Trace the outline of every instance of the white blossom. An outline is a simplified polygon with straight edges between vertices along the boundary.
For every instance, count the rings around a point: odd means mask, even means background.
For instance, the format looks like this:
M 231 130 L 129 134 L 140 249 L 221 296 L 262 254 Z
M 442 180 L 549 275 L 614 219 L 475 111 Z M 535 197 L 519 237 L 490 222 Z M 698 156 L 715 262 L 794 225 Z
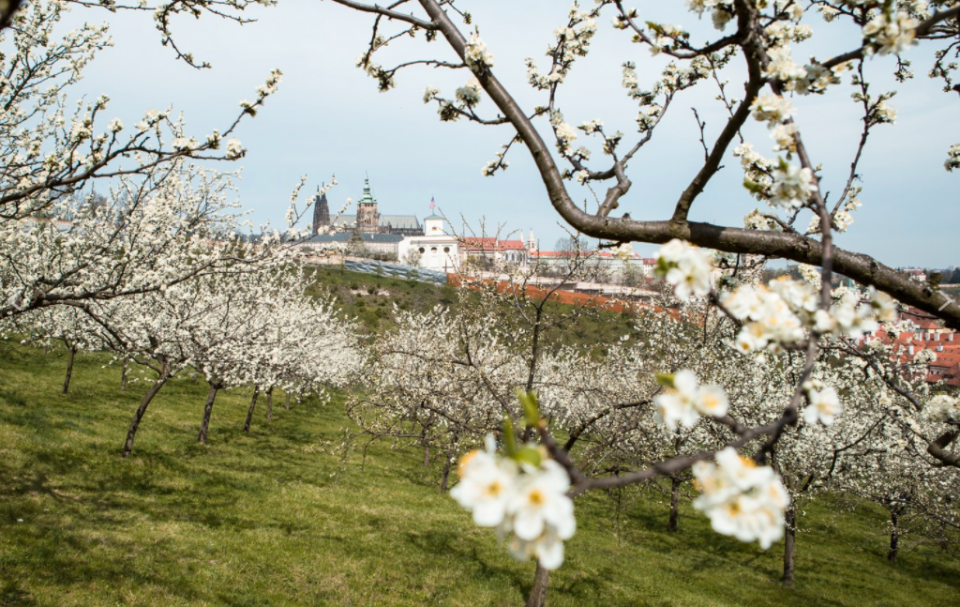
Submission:
M 919 24 L 916 19 L 911 18 L 908 13 L 900 11 L 891 17 L 885 11 L 881 11 L 862 28 L 863 37 L 873 43 L 874 47 L 868 47 L 868 50 L 874 50 L 882 55 L 900 53 L 914 43 L 915 29 Z
M 705 512 L 710 519 L 712 528 L 719 533 L 732 536 L 743 542 L 758 541 L 762 549 L 766 549 L 783 536 L 784 512 L 791 501 L 780 479 L 770 467 L 756 465 L 753 461 L 741 456 L 730 446 L 715 454 L 715 462 L 699 462 L 692 468 L 701 494 L 694 502 L 694 507 Z
M 674 375 L 667 390 L 654 398 L 654 403 L 657 408 L 656 418 L 658 423 L 662 424 L 671 432 L 676 430 L 679 424 L 689 428 L 696 424 L 701 414 L 713 417 L 721 417 L 727 414 L 729 402 L 722 388 L 715 385 L 699 385 L 695 372 L 688 370 L 681 370 Z
M 771 190 L 770 204 L 775 207 L 781 207 L 792 210 L 805 206 L 817 188 L 812 171 L 808 168 L 791 165 L 781 162 L 781 165 L 774 169 Z
M 944 163 L 944 166 L 948 172 L 960 168 L 960 144 L 958 144 L 950 147 L 948 151 L 947 159 Z
M 476 70 L 493 67 L 494 63 L 494 57 L 487 49 L 485 44 L 477 33 L 472 33 L 465 46 L 465 61 L 472 69 Z
M 960 403 L 957 399 L 944 394 L 941 394 L 934 397 L 926 403 L 923 409 L 923 414 L 926 419 L 933 423 L 945 423 L 949 421 L 955 422 L 960 421 Z
M 829 386 L 820 390 L 810 389 L 807 393 L 809 401 L 809 405 L 804 409 L 803 414 L 804 421 L 809 424 L 814 424 L 818 422 L 824 425 L 832 425 L 836 417 L 842 412 L 842 408 L 837 391 L 834 387 Z
M 665 279 L 667 283 L 673 285 L 675 294 L 679 300 L 687 300 L 692 296 L 702 297 L 708 295 L 712 288 L 711 276 L 712 266 L 708 255 L 699 248 L 685 241 L 674 239 L 661 247 L 656 256 L 658 261 L 655 271 L 658 276 Z

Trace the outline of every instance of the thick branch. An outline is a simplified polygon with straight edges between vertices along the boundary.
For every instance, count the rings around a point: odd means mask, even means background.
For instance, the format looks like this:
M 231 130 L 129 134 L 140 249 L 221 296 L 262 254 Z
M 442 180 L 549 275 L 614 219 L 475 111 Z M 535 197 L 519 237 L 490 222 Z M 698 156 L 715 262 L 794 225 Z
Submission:
M 406 22 L 427 30 L 435 30 L 439 28 L 436 23 L 429 21 L 425 21 L 416 17 L 385 8 L 378 5 L 369 5 L 351 0 L 332 0 L 334 2 L 359 11 L 371 13 Z

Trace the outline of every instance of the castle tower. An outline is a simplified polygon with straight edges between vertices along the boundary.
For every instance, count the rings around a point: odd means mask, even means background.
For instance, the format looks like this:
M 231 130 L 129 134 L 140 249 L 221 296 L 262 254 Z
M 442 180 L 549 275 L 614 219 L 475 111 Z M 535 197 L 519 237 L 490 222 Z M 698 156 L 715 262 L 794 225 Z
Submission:
M 312 234 L 316 235 L 320 232 L 321 228 L 327 228 L 330 224 L 330 216 L 328 203 L 325 191 L 322 195 L 318 195 L 314 200 L 314 208 L 312 228 Z
M 379 232 L 379 216 L 376 199 L 372 194 L 369 182 L 369 176 L 365 180 L 363 194 L 357 204 L 357 229 L 362 232 L 369 233 L 375 233 Z

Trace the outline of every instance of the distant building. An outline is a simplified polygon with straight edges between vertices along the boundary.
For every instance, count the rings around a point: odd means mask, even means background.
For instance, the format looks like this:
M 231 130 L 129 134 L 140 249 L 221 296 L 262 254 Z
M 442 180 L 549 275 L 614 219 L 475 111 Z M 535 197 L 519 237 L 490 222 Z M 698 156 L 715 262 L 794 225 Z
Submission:
M 365 234 L 390 234 L 403 236 L 424 234 L 423 229 L 415 215 L 387 215 L 379 213 L 378 202 L 371 190 L 369 178 L 366 178 L 362 195 L 357 204 L 357 214 L 349 214 L 337 215 L 331 218 L 325 195 L 316 197 L 315 202 L 313 234 L 317 234 L 322 231 L 345 232 L 351 232 L 357 230 Z
M 314 210 L 312 228 L 312 234 L 317 235 L 321 227 L 325 227 L 330 225 L 330 218 L 328 201 L 325 193 L 319 194 L 314 198 Z
M 327 251 L 346 252 L 353 237 L 355 237 L 353 232 L 335 232 L 324 234 L 317 234 L 299 244 L 300 249 L 308 253 L 319 254 Z M 390 257 L 395 257 L 398 252 L 398 245 L 404 237 L 396 234 L 386 234 L 380 233 L 374 234 L 359 232 L 358 236 L 362 240 L 363 248 L 367 253 Z
M 645 258 L 636 253 L 618 254 L 605 249 L 600 251 L 531 251 L 529 256 L 531 264 L 535 263 L 540 269 L 547 271 L 551 270 L 564 271 L 574 262 L 581 263 L 584 269 L 595 269 L 604 273 L 611 277 L 620 277 L 629 272 L 633 272 L 641 278 L 652 276 L 657 259 Z
M 407 236 L 398 244 L 398 258 L 404 264 L 416 259 L 419 267 L 446 272 L 454 272 L 459 268 L 461 247 L 459 238 L 445 231 L 443 217 L 434 214 L 424 219 L 425 234 L 416 236 Z
M 523 267 L 527 265 L 529 258 L 528 243 L 523 240 L 517 239 L 502 240 L 494 237 L 466 237 L 461 239 L 462 244 L 461 251 L 466 259 L 484 259 L 493 262 L 504 262 Z
M 927 274 L 923 269 L 919 269 L 910 268 L 902 271 L 910 277 L 910 278 L 919 282 L 926 282 L 928 278 Z

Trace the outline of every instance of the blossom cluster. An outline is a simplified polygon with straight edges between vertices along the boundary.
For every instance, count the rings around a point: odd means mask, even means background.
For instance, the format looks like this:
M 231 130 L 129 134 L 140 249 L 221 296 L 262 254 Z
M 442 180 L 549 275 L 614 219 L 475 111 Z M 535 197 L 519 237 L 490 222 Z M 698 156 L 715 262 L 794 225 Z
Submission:
M 780 165 L 773 171 L 769 202 L 771 206 L 785 208 L 791 210 L 797 209 L 807 204 L 814 192 L 818 190 L 812 170 L 806 167 L 800 167 L 781 161 Z
M 481 86 L 478 78 L 471 78 L 464 86 L 457 89 L 455 94 L 458 100 L 467 107 L 472 107 L 478 104 L 481 99 Z M 425 102 L 430 101 L 426 92 L 424 98 Z
M 712 11 L 711 17 L 714 27 L 718 30 L 723 30 L 727 24 L 734 16 L 734 9 L 733 2 L 729 0 L 687 0 L 687 5 L 690 10 L 700 15 L 707 11 Z
M 927 402 L 923 410 L 924 417 L 929 421 L 935 423 L 960 422 L 960 400 L 941 393 Z
M 681 370 L 668 379 L 668 388 L 666 392 L 655 397 L 653 402 L 657 408 L 656 418 L 658 423 L 663 425 L 672 432 L 676 430 L 678 423 L 688 428 L 694 427 L 701 415 L 720 417 L 726 415 L 729 407 L 729 401 L 723 389 L 717 385 L 700 385 L 695 372 L 688 370 Z
M 686 301 L 692 296 L 702 297 L 708 295 L 712 288 L 711 273 L 713 268 L 708 256 L 702 249 L 685 241 L 673 239 L 662 247 L 657 253 L 657 265 L 654 273 L 673 286 L 676 297 L 681 300 Z
M 951 172 L 955 169 L 960 168 L 960 144 L 949 147 L 947 160 L 944 163 L 946 170 Z
M 729 312 L 744 323 L 735 341 L 736 348 L 745 354 L 765 349 L 778 350 L 781 344 L 788 344 L 801 341 L 805 335 L 802 323 L 791 307 L 802 309 L 808 314 L 815 313 L 817 300 L 802 283 L 791 281 L 773 281 L 770 286 L 777 285 L 790 297 L 795 306 L 790 306 L 779 293 L 765 286 L 744 285 L 723 298 L 722 303 Z
M 894 15 L 889 15 L 884 11 L 882 11 L 864 26 L 862 32 L 864 38 L 873 44 L 865 49 L 869 52 L 877 52 L 882 55 L 891 54 L 898 54 L 914 43 L 915 30 L 919 23 L 902 10 Z
M 769 466 L 759 466 L 751 460 L 741 456 L 730 446 L 715 454 L 715 462 L 698 462 L 692 468 L 700 494 L 693 503 L 694 507 L 706 513 L 714 530 L 719 533 L 732 536 L 743 542 L 757 541 L 764 550 L 782 537 L 784 528 L 784 512 L 790 503 L 790 498 L 779 477 Z
M 486 449 L 472 451 L 463 456 L 459 463 L 460 481 L 449 493 L 460 505 L 472 512 L 474 521 L 479 526 L 496 528 L 501 538 L 506 538 L 507 547 L 514 557 L 523 560 L 535 556 L 543 567 L 553 570 L 562 564 L 564 556 L 563 541 L 572 538 L 576 528 L 572 501 L 566 494 L 570 486 L 568 474 L 556 461 L 543 458 L 537 466 L 528 461 L 519 464 L 515 459 L 502 457 L 496 453 L 494 437 L 490 434 L 486 441 Z
M 802 385 L 810 404 L 803 410 L 803 418 L 806 423 L 811 424 L 821 423 L 826 426 L 832 425 L 838 415 L 842 414 L 842 406 L 836 389 L 831 386 L 825 386 L 818 380 L 809 380 Z
M 828 311 L 820 308 L 816 285 L 808 281 L 797 281 L 787 278 L 781 278 L 770 282 L 768 286 L 745 285 L 724 296 L 722 303 L 729 312 L 745 324 L 736 338 L 736 346 L 741 352 L 748 353 L 763 349 L 779 350 L 780 345 L 801 342 L 805 337 L 808 328 L 822 335 L 841 334 L 856 338 L 877 329 L 879 321 L 889 321 L 895 318 L 896 311 L 894 301 L 886 294 L 871 289 L 868 302 L 862 303 L 859 295 L 854 290 L 836 289 L 835 300 Z
M 572 143 L 577 139 L 577 135 L 576 128 L 568 123 L 564 122 L 563 115 L 559 112 L 554 112 L 551 122 L 554 128 L 557 141 L 558 152 L 565 155 L 569 154 Z
M 491 52 L 487 48 L 484 42 L 480 37 L 478 33 L 472 33 L 465 46 L 465 61 L 470 68 L 476 70 L 480 70 L 493 67 L 494 63 L 494 58 Z

